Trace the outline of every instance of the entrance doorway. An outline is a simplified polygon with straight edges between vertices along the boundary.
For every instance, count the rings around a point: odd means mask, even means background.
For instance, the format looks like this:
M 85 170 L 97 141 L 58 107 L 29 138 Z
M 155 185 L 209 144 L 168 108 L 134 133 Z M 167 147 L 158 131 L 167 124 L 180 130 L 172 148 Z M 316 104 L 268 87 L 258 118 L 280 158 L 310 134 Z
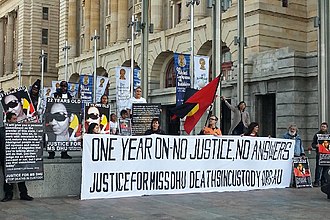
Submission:
M 265 95 L 257 95 L 256 98 L 256 120 L 259 124 L 260 126 L 259 131 L 259 135 L 262 136 L 266 136 L 270 135 L 272 137 L 276 137 L 276 95 L 274 94 L 267 94 Z
M 173 120 L 171 118 L 171 112 L 168 110 L 175 107 L 177 105 L 173 104 L 175 105 L 169 105 L 163 106 L 163 110 L 165 113 L 165 125 L 167 126 L 162 126 L 166 133 L 166 134 L 171 135 L 180 135 L 180 118 L 177 118 Z

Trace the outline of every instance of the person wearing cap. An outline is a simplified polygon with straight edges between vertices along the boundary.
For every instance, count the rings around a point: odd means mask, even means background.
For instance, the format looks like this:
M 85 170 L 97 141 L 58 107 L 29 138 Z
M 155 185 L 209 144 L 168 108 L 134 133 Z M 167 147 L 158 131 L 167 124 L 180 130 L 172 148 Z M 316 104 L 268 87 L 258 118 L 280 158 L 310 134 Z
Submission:
M 39 98 L 39 94 L 41 81 L 40 79 L 37 79 L 33 84 L 31 87 L 29 94 L 33 105 L 35 110 L 37 110 L 38 102 Z
M 60 84 L 60 88 L 56 90 L 55 94 L 54 92 L 54 97 L 57 98 L 66 98 L 70 99 L 72 98 L 71 94 L 68 91 L 68 83 L 65 81 L 61 81 Z

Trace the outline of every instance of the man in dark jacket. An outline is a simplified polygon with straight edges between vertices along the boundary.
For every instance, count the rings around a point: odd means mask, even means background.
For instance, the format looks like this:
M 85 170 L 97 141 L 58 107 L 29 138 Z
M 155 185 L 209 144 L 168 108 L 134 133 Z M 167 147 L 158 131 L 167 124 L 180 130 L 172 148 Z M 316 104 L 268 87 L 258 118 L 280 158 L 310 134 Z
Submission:
M 68 83 L 65 81 L 61 81 L 60 84 L 60 88 L 56 90 L 55 94 L 54 92 L 54 97 L 57 98 L 67 98 L 71 99 L 72 97 L 70 93 L 68 91 Z
M 320 155 L 318 145 L 320 143 L 318 140 L 318 134 L 328 134 L 328 124 L 327 122 L 323 122 L 322 124 L 321 122 L 320 130 L 314 135 L 312 144 L 312 148 L 316 150 L 316 159 L 315 176 L 315 180 L 313 184 L 314 187 L 318 187 L 324 183 L 325 181 L 325 174 L 327 169 L 326 169 L 327 167 L 320 166 L 319 163 L 319 159 Z

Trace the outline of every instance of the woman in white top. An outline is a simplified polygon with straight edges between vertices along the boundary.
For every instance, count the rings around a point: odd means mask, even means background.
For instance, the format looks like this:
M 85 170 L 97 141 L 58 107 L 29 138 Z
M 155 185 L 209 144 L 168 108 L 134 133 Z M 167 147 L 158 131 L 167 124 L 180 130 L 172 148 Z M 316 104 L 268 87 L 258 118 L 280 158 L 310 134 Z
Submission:
M 135 90 L 135 94 L 134 97 L 131 98 L 129 104 L 128 111 L 129 109 L 129 114 L 131 114 L 132 105 L 135 103 L 147 103 L 146 99 L 142 97 L 142 89 L 139 85 Z

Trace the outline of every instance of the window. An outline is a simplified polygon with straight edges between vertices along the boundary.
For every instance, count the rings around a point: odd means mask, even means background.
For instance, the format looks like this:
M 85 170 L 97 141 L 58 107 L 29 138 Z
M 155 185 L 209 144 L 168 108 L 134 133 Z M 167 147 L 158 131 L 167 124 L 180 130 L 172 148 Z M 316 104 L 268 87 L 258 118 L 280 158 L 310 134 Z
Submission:
M 48 54 L 46 53 L 44 53 L 45 57 L 44 55 L 44 65 L 43 66 L 44 72 L 47 72 L 48 70 L 47 66 L 48 68 Z M 40 60 L 41 64 L 42 62 L 41 61 L 43 60 Z M 39 70 L 42 71 L 42 70 L 43 69 Z
M 288 0 L 282 0 L 282 7 L 288 7 Z
M 165 78 L 166 76 L 165 83 L 166 81 L 165 86 L 166 88 L 171 87 L 175 87 L 176 85 L 176 76 L 174 66 L 174 58 L 172 58 L 168 64 L 166 71 L 166 73 Z
M 171 28 L 174 28 L 179 22 L 180 24 L 180 22 L 182 18 L 182 5 L 181 1 L 171 1 L 171 13 L 170 11 L 171 16 L 170 18 Z
M 42 17 L 43 20 L 48 20 L 49 12 L 49 8 L 47 7 L 43 7 L 43 11 L 41 12 L 43 12 Z
M 42 44 L 47 45 L 48 45 L 48 29 L 42 29 Z

